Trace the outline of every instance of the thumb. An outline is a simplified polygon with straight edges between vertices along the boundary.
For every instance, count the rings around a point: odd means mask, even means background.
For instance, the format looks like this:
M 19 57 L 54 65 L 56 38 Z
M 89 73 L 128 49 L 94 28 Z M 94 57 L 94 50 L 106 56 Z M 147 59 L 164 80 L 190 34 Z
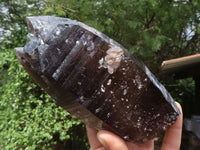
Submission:
M 108 150 L 128 150 L 127 144 L 126 144 L 124 140 L 121 139 L 121 138 L 114 134 L 108 131 L 103 130 L 101 131 L 100 131 L 97 133 L 97 137 L 101 144 Z

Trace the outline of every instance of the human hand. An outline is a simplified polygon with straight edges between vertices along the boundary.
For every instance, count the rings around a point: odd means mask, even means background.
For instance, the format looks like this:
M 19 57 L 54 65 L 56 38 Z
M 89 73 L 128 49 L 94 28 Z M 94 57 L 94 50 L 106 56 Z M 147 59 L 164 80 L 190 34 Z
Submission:
M 122 139 L 118 136 L 108 131 L 103 130 L 99 131 L 95 129 L 88 126 L 87 125 L 87 130 L 90 146 L 91 146 L 91 150 L 154 150 L 154 140 L 151 140 L 143 144 L 139 145 L 129 142 L 127 142 Z M 181 107 L 179 103 L 176 103 L 181 112 L 181 115 L 177 120 L 174 125 L 173 125 L 166 131 L 165 136 L 163 140 L 162 146 L 161 150 L 179 150 L 180 148 L 181 140 L 182 126 L 182 122 L 183 118 L 182 111 Z

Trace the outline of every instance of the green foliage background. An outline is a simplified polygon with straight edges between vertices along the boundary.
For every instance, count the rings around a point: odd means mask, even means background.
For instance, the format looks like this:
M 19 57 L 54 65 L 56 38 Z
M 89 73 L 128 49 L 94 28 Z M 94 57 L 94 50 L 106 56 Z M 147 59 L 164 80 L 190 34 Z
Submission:
M 5 14 L 4 15 L 9 18 L 5 22 L 1 21 L 2 27 L 9 28 L 10 34 L 5 36 L 5 37 L 1 43 L 0 60 L 0 126 L 0 149 L 4 150 L 27 149 L 25 150 L 46 149 L 88 149 L 87 138 L 84 125 L 78 120 L 72 117 L 64 110 L 56 105 L 55 101 L 49 96 L 37 85 L 35 83 L 19 63 L 16 58 L 14 48 L 22 46 L 27 42 L 26 38 L 27 30 L 25 21 L 25 17 L 30 14 L 37 15 L 41 14 L 42 10 L 38 11 L 38 5 L 39 1 L 31 1 L 34 8 L 28 10 L 27 4 L 23 4 L 29 1 L 23 1 L 23 3 L 16 3 L 15 1 L 5 1 L 3 5 L 9 9 L 9 13 L 13 13 L 15 17 L 11 18 Z M 12 12 L 12 9 L 16 9 L 16 11 Z
M 189 1 L 175 0 L 113 0 L 101 0 L 97 1 L 87 0 L 50 0 L 46 1 L 34 0 L 1 0 L 0 5 L 0 27 L 4 30 L 0 33 L 3 38 L 0 43 L 0 139 L 0 149 L 7 150 L 24 149 L 28 150 L 35 149 L 63 149 L 80 150 L 88 149 L 88 144 L 84 126 L 80 121 L 73 118 L 64 110 L 56 105 L 54 101 L 37 85 L 34 82 L 18 62 L 15 55 L 14 48 L 25 45 L 27 31 L 25 17 L 32 15 L 54 15 L 62 17 L 67 17 L 81 21 L 99 30 L 120 43 L 145 62 L 149 68 L 153 71 L 171 93 L 176 100 L 182 103 L 183 106 L 191 106 L 194 92 L 194 83 L 192 79 L 173 81 L 172 76 L 162 77 L 158 75 L 160 65 L 162 61 L 173 58 L 198 53 L 200 52 L 199 46 L 200 30 L 200 3 L 196 0 Z M 186 116 L 192 114 L 192 108 L 184 107 Z M 7 14 L 3 9 L 7 8 Z

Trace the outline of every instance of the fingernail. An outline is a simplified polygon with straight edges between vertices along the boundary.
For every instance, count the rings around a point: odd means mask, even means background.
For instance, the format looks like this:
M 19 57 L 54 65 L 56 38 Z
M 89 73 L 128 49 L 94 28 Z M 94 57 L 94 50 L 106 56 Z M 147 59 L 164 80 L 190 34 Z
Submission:
M 108 148 L 105 138 L 102 134 L 97 133 L 97 137 L 99 141 L 105 148 L 103 149 Z
M 103 147 L 99 147 L 101 148 L 94 149 L 97 150 L 107 150 Z

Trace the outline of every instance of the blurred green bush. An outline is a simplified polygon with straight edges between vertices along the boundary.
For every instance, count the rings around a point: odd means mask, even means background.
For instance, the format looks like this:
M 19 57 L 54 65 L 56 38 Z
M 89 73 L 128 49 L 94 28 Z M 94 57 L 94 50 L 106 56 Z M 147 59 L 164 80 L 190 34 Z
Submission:
M 0 54 L 0 71 L 4 73 L 1 74 L 0 101 L 0 148 L 6 150 L 25 149 L 29 150 L 34 149 L 58 149 L 58 147 L 68 149 L 87 149 L 87 139 L 84 126 L 79 120 L 75 119 L 69 115 L 66 111 L 56 105 L 54 100 L 53 100 L 37 85 L 34 82 L 21 66 L 17 60 L 13 49 L 3 49 Z M 26 37 L 26 34 L 22 35 L 19 34 L 14 37 L 19 36 Z M 10 34 L 14 34 L 15 30 Z

